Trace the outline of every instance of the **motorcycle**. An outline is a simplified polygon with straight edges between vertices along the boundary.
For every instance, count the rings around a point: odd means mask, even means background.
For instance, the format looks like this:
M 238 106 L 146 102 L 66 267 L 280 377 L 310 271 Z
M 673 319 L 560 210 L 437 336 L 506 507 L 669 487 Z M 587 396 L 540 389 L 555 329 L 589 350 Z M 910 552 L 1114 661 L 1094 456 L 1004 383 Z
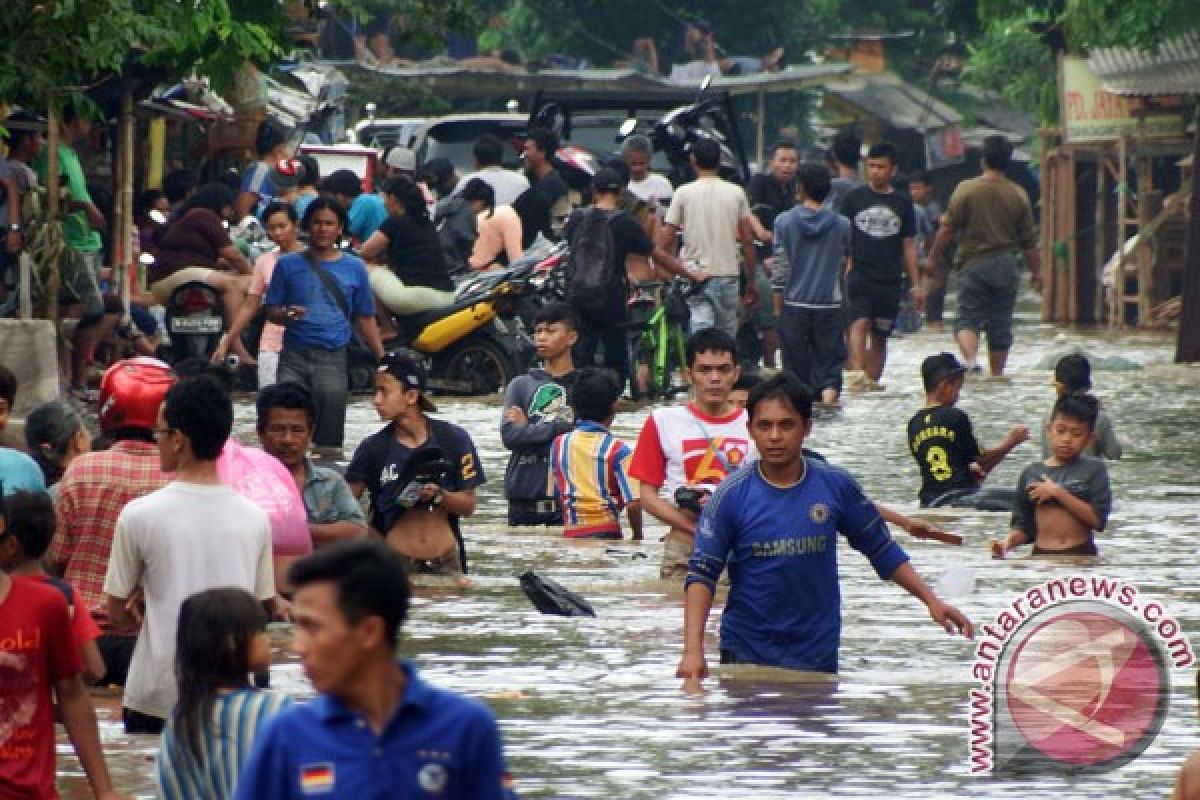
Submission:
M 490 394 L 503 390 L 512 379 L 527 369 L 533 354 L 533 344 L 520 312 L 525 299 L 535 291 L 535 272 L 541 260 L 532 256 L 519 260 L 507 268 L 471 276 L 457 290 L 454 302 L 447 306 L 408 315 L 392 316 L 399 335 L 385 343 L 388 349 L 398 346 L 406 347 L 424 356 L 429 364 L 429 385 L 431 390 L 445 394 L 466 395 Z
M 712 76 L 705 76 L 693 103 L 673 109 L 665 114 L 652 128 L 650 136 L 656 150 L 664 153 L 671 165 L 671 172 L 668 176 L 672 183 L 677 186 L 694 179 L 695 175 L 690 163 L 690 146 L 701 138 L 717 141 L 721 151 L 720 176 L 744 186 L 749 178 L 749 167 L 744 156 L 745 151 L 736 125 L 732 124 L 733 113 L 727 96 L 707 96 Z M 627 135 L 623 128 L 622 135 Z

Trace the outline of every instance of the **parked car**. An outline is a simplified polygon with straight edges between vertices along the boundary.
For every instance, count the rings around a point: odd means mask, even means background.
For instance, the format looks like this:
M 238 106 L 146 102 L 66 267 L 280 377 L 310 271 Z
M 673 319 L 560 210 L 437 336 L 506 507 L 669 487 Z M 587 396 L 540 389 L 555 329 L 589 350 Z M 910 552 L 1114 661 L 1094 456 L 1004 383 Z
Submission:
M 375 148 L 382 151 L 394 146 L 411 147 L 413 138 L 419 128 L 426 122 L 428 118 L 378 118 L 371 116 L 359 121 L 354 127 L 351 133 L 352 141 L 358 144 Z
M 486 134 L 493 134 L 511 146 L 505 152 L 505 167 L 519 168 L 521 164 L 520 153 L 528 128 L 528 118 L 522 114 L 484 112 L 480 113 L 450 115 L 427 120 L 415 129 L 409 146 L 415 151 L 418 166 L 438 157 L 448 158 L 454 165 L 459 174 L 464 174 L 475 170 L 473 146 L 477 139 Z

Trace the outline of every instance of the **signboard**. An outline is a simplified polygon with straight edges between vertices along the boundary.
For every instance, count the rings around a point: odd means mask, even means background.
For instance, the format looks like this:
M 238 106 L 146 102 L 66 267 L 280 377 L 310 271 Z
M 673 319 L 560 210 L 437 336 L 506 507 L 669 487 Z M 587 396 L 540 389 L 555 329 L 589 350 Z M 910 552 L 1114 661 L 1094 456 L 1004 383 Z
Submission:
M 956 164 L 962 163 L 965 155 L 965 149 L 960 125 L 956 123 L 945 127 L 926 132 L 924 136 L 926 155 L 926 168 L 931 170 Z
M 1089 66 L 1086 57 L 1063 57 L 1060 62 L 1061 113 L 1066 141 L 1075 143 L 1113 141 L 1125 135 L 1139 134 L 1144 137 L 1178 137 L 1184 134 L 1184 122 L 1181 114 L 1158 111 L 1145 113 L 1140 124 L 1135 113 L 1143 107 L 1140 98 L 1118 95 L 1104 90 L 1099 79 Z

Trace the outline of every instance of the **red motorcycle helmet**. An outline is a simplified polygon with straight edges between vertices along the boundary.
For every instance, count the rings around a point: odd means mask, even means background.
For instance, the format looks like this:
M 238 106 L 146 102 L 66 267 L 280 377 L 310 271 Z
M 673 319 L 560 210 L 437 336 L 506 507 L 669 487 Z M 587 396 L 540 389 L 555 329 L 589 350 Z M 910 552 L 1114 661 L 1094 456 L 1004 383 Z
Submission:
M 99 396 L 99 415 L 101 430 L 107 432 L 124 428 L 136 428 L 152 430 L 156 427 L 158 413 L 167 392 L 177 380 L 169 365 L 157 359 L 148 357 L 136 357 L 117 362 L 106 371 L 101 381 Z

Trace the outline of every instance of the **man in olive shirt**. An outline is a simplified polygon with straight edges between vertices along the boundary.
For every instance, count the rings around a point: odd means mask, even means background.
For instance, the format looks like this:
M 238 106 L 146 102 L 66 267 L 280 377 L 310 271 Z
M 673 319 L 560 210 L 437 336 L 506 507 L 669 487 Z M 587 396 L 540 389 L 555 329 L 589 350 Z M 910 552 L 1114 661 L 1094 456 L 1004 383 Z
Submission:
M 958 309 L 954 328 L 964 360 L 971 371 L 980 371 L 976 363 L 980 333 L 986 333 L 990 369 L 994 376 L 1003 375 L 1012 341 L 1012 321 L 1019 281 L 1019 266 L 1016 255 L 1020 250 L 1031 273 L 1031 283 L 1035 290 L 1041 290 L 1040 264 L 1030 203 L 1024 190 L 1005 176 L 1013 148 L 1004 136 L 996 135 L 985 138 L 982 157 L 984 170 L 980 177 L 963 181 L 954 191 L 928 259 L 930 269 L 935 269 L 957 233 L 959 239 L 955 265 L 961 268 L 958 284 Z

